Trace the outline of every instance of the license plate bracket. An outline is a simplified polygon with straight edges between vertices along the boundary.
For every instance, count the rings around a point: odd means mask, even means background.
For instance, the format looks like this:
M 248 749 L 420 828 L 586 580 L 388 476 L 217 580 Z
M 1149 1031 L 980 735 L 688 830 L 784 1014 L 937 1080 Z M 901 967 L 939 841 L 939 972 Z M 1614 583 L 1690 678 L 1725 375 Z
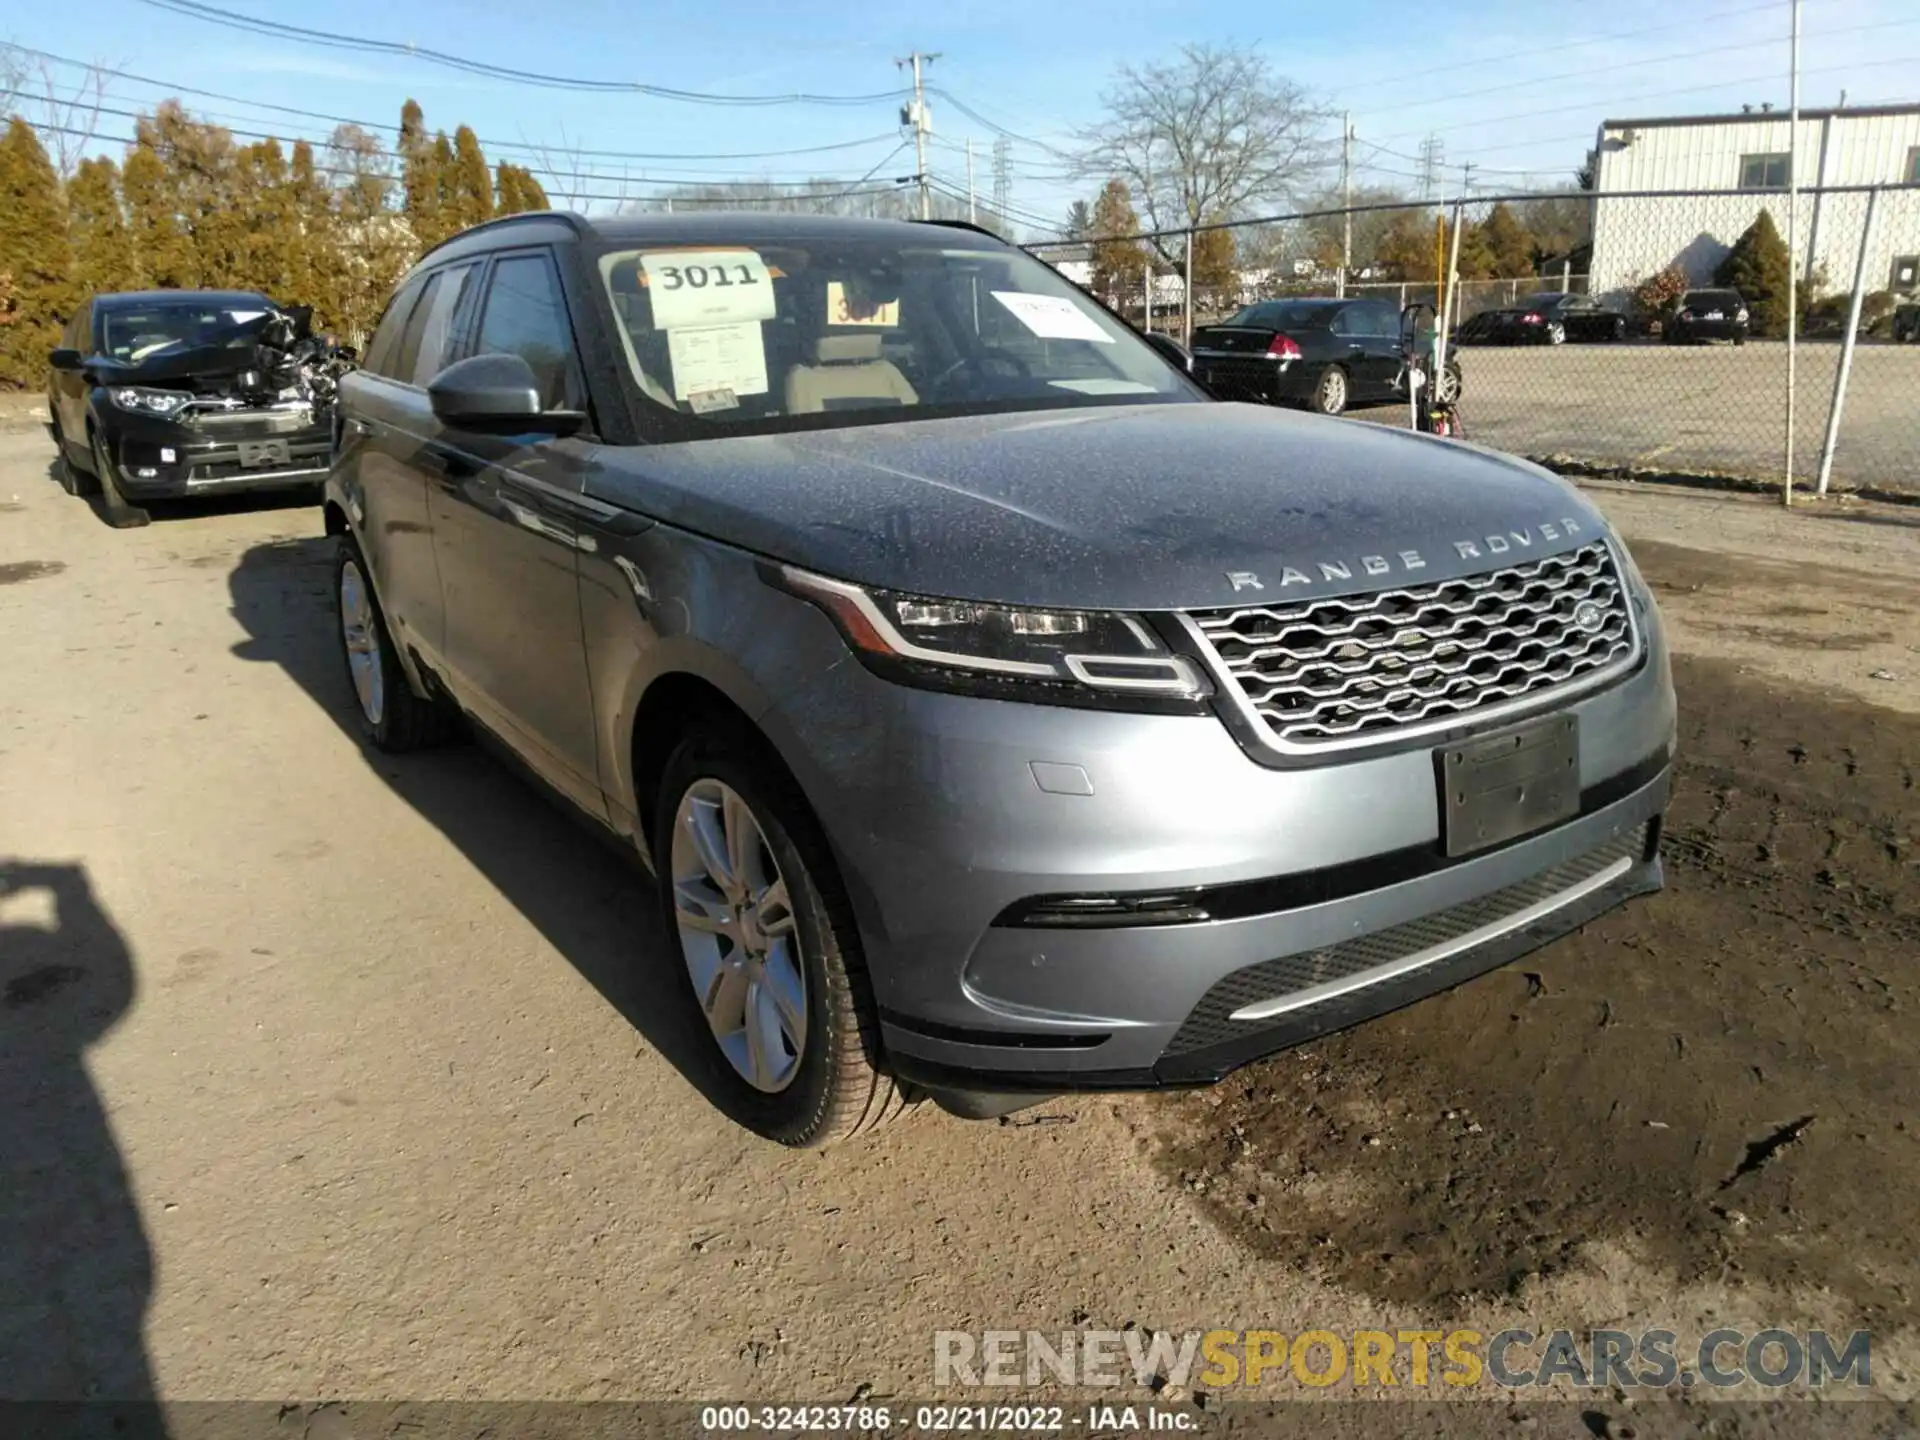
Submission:
M 1570 713 L 1550 716 L 1435 753 L 1441 789 L 1444 846 L 1449 857 L 1471 854 L 1575 817 L 1580 805 L 1579 751 L 1577 717 Z
M 283 440 L 238 441 L 239 462 L 243 468 L 259 468 L 269 466 L 287 466 L 290 462 L 288 443 Z

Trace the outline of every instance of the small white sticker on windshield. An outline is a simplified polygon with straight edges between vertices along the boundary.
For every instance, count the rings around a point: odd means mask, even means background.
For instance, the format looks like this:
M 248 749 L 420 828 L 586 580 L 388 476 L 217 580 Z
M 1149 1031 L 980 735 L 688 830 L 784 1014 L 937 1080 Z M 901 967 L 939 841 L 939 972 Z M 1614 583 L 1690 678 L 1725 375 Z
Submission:
M 1093 318 L 1069 298 L 1017 292 L 993 291 L 992 296 L 1038 338 L 1088 341 L 1103 344 L 1113 344 L 1113 337 L 1102 330 Z
M 670 330 L 681 327 L 726 325 L 775 318 L 776 308 L 770 272 L 761 255 L 749 250 L 714 250 L 646 252 L 639 257 L 646 278 L 654 328 Z
M 726 388 L 694 391 L 687 398 L 690 409 L 696 414 L 707 414 L 729 409 L 737 408 L 739 402 L 733 390 Z
M 685 401 L 697 393 L 725 390 L 736 396 L 766 393 L 768 385 L 762 327 L 757 320 L 739 324 L 671 329 L 668 335 L 674 399 Z

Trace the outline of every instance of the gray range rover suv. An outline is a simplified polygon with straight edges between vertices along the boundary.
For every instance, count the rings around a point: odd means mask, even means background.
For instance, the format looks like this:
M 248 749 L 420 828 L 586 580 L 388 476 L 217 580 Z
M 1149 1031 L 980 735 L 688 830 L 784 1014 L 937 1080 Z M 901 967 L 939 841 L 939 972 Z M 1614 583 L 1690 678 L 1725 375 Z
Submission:
M 970 227 L 777 216 L 580 217 L 541 213 L 483 224 L 432 250 L 401 283 L 358 370 L 342 383 L 325 516 L 341 542 L 336 584 L 346 663 L 367 737 L 383 750 L 418 747 L 469 721 L 640 856 L 657 879 L 675 984 L 659 997 L 711 1040 L 705 1088 L 738 1121 L 784 1144 L 815 1144 L 867 1128 L 922 1093 L 973 1115 L 1060 1090 L 1205 1083 L 1254 1058 L 1397 1007 L 1517 956 L 1661 883 L 1657 844 L 1676 725 L 1667 656 L 1653 600 L 1619 540 L 1578 492 L 1537 467 L 1451 441 L 1210 399 L 1140 338 L 1037 260 Z

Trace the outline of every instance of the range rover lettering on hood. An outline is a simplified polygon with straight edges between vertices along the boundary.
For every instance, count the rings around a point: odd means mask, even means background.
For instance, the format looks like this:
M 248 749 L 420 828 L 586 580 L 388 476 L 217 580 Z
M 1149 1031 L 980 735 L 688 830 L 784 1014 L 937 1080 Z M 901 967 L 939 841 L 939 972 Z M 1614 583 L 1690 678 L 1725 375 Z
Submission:
M 1284 564 L 1274 585 L 1279 588 L 1351 581 L 1357 575 L 1375 577 L 1426 570 L 1428 561 L 1419 549 L 1403 549 L 1392 552 L 1360 555 L 1356 561 L 1341 559 Z M 1461 560 L 1493 559 L 1502 556 L 1526 553 L 1542 542 L 1557 542 L 1585 533 L 1585 525 L 1574 517 L 1563 518 L 1515 528 L 1500 533 L 1450 541 L 1451 547 Z M 1227 571 L 1227 578 L 1235 591 L 1266 591 L 1269 580 L 1252 571 Z

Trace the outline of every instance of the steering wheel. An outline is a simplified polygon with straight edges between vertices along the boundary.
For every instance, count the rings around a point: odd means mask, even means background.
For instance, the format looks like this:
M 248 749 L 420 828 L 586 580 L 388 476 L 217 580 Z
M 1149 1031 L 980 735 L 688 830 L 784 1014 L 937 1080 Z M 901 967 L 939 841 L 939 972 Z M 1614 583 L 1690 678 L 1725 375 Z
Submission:
M 1031 367 L 1017 355 L 996 347 L 984 346 L 968 354 L 964 355 L 944 368 L 927 383 L 927 389 L 936 392 L 944 389 L 951 380 L 963 370 L 968 369 L 984 374 L 989 362 L 1001 362 L 1013 368 L 1021 379 L 1031 378 Z

